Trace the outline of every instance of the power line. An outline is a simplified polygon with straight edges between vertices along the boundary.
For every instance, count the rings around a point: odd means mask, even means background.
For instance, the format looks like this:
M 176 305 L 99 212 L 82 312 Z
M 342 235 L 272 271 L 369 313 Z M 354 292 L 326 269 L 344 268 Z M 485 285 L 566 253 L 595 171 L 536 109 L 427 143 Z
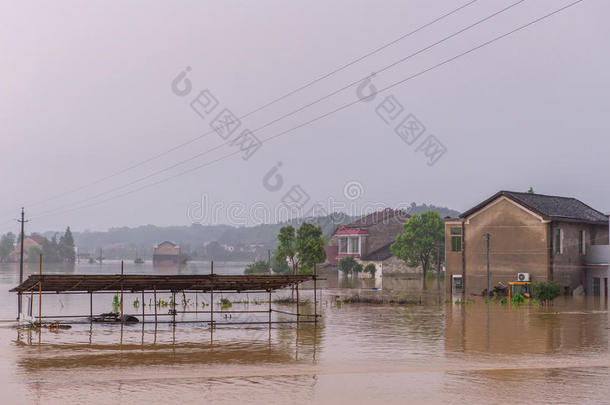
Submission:
M 376 73 L 381 73 L 404 62 L 449 40 L 513 8 L 528 0 L 519 0 L 502 9 L 487 16 L 457 31 L 394 62 L 379 69 Z M 208 154 L 229 144 L 234 141 L 229 140 L 214 147 L 203 151 L 183 160 L 122 185 L 99 193 L 81 200 L 77 201 L 71 204 L 80 204 L 128 187 L 183 165 Z M 283 115 L 251 131 L 251 133 L 255 133 L 297 113 L 302 111 L 362 82 L 367 76 L 358 79 L 299 108 Z M 56 209 L 44 211 L 41 215 L 58 210 Z
M 456 55 L 419 72 L 389 85 L 375 92 L 375 95 L 383 92 L 445 65 L 496 42 L 515 33 L 520 31 L 559 13 L 580 3 L 585 0 L 577 0 L 527 23 L 483 43 L 466 51 Z M 115 196 L 84 206 L 71 208 L 64 211 L 54 213 L 53 215 L 59 215 L 75 210 L 87 208 L 107 202 L 142 190 L 162 183 L 203 168 L 217 162 L 228 158 L 242 152 L 238 150 L 190 169 L 178 173 L 171 176 Z M 352 106 L 362 101 L 358 99 L 319 116 L 289 129 L 278 133 L 261 140 L 262 143 L 278 138 L 295 130 L 311 124 Z
M 376 48 L 325 74 L 314 79 L 299 87 L 284 94 L 261 106 L 254 109 L 238 118 L 243 119 L 248 117 L 313 85 L 340 72 L 353 65 L 369 57 L 374 55 L 391 46 L 458 12 L 479 1 L 480 0 L 472 0 L 470 1 L 399 37 Z M 47 199 L 28 204 L 29 207 L 36 206 L 83 190 L 123 174 L 191 144 L 213 133 L 214 129 L 201 135 L 186 141 L 118 171 L 94 181 L 56 195 Z

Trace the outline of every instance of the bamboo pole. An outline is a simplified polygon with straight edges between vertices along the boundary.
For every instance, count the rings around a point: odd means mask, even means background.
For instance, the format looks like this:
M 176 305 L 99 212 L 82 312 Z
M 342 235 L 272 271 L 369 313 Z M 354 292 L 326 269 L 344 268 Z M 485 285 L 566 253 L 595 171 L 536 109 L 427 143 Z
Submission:
M 39 272 L 40 276 L 39 289 L 39 319 L 38 321 L 39 327 L 42 327 L 42 260 L 43 256 L 44 255 L 40 254 L 40 263 Z
M 90 297 L 90 320 L 92 324 L 93 318 L 93 309 L 92 305 L 93 301 L 93 293 L 91 292 L 89 293 Z
M 121 261 L 121 283 L 120 288 L 121 286 L 120 295 L 120 312 L 121 324 L 125 323 L 124 322 L 123 316 L 124 312 L 123 301 L 123 283 L 124 267 L 124 263 L 125 262 Z
M 210 304 L 210 322 L 212 329 L 214 325 L 214 299 L 213 282 L 212 282 L 210 290 L 211 301 Z M 213 277 L 214 273 L 214 263 L 212 259 L 211 264 L 211 274 Z
M 156 287 L 155 285 L 153 289 L 154 297 L 154 310 L 155 324 L 157 324 L 157 300 Z
M 145 304 L 144 302 L 145 298 L 144 291 L 143 289 L 141 294 L 142 302 L 141 304 L 142 308 L 142 319 L 144 322 L 145 316 Z
M 175 297 L 175 293 L 173 290 L 172 295 L 172 310 L 173 322 L 175 326 L 176 318 L 176 304 Z
M 269 326 L 271 329 L 272 313 L 272 293 L 270 289 L 269 291 L 269 300 L 268 311 L 269 313 L 268 318 Z
M 314 284 L 314 319 L 316 323 L 317 321 L 317 266 L 318 265 L 314 264 L 314 280 L 313 278 Z
M 298 282 L 296 286 L 297 292 L 297 323 L 299 320 L 300 315 L 301 317 L 301 313 L 299 307 L 300 302 L 299 301 L 299 286 Z

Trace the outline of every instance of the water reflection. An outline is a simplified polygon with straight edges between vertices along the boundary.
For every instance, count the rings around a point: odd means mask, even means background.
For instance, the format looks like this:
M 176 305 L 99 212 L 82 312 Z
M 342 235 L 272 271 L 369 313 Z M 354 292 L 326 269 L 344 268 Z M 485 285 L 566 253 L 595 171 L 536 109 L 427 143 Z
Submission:
M 544 403 L 607 403 L 610 359 L 607 302 L 593 297 L 560 298 L 552 307 L 514 307 L 478 302 L 466 305 L 446 304 L 435 280 L 429 280 L 428 290 L 421 292 L 421 280 L 383 278 L 383 290 L 372 291 L 372 280 L 327 275 L 318 312 L 323 315 L 319 323 L 269 327 L 219 327 L 213 331 L 204 322 L 208 314 L 183 315 L 201 320 L 201 324 L 157 325 L 74 325 L 72 329 L 59 331 L 0 328 L 0 381 L 13 383 L 5 395 L 8 402 L 74 403 L 125 402 L 193 402 L 278 404 L 283 403 L 487 403 L 500 401 Z M 367 293 L 423 296 L 421 305 L 395 305 L 335 304 L 334 295 Z M 69 313 L 88 311 L 88 297 L 75 295 L 62 298 L 53 295 L 43 298 L 50 311 Z M 16 283 L 16 273 L 1 265 L 0 286 L 5 292 L 5 304 L 0 310 L 4 318 L 13 318 L 17 300 L 6 291 Z M 145 265 L 128 265 L 128 271 L 157 272 L 208 272 L 207 262 L 184 267 L 155 268 Z M 75 272 L 117 273 L 118 263 L 106 262 L 102 265 L 76 265 Z M 95 313 L 111 308 L 112 294 L 94 299 Z M 221 274 L 241 274 L 243 267 L 218 264 L 214 270 Z M 233 308 L 260 309 L 253 296 L 247 296 L 249 303 L 233 303 Z M 274 308 L 292 312 L 295 306 L 274 303 Z M 312 300 L 312 291 L 304 286 L 301 298 Z M 312 303 L 300 307 L 304 314 L 313 314 Z M 64 272 L 65 268 L 55 267 L 46 271 Z M 274 319 L 293 319 L 278 313 Z M 225 295 L 235 302 L 240 296 Z M 197 301 L 209 299 L 201 293 Z
M 576 352 L 584 350 L 604 352 L 608 351 L 608 320 L 607 305 L 594 297 L 561 297 L 550 307 L 529 306 L 515 307 L 508 305 L 478 303 L 463 305 L 449 304 L 446 309 L 445 348 L 447 352 L 480 353 L 512 355 L 566 353 Z

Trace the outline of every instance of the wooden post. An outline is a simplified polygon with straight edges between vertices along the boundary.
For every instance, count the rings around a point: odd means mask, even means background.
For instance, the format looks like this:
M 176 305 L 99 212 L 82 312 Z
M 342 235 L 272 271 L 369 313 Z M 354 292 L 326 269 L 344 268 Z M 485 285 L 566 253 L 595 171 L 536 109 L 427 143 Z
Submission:
M 124 267 L 124 263 L 125 262 L 121 261 L 121 276 L 120 289 L 121 287 L 120 294 L 120 314 L 121 322 L 123 325 L 124 320 L 124 316 L 123 295 L 123 283 Z
M 39 327 L 42 327 L 42 259 L 43 255 L 41 253 L 40 255 L 40 265 L 39 272 L 40 276 L 39 289 L 39 319 L 38 321 Z
M 92 292 L 88 293 L 90 294 L 90 323 L 92 323 L 93 317 L 92 298 L 93 297 Z
M 213 281 L 212 281 L 210 289 L 210 297 L 211 295 L 210 301 L 211 299 L 210 306 L 210 320 L 211 328 L 215 327 L 214 326 L 214 304 L 213 285 Z M 211 264 L 211 276 L 215 275 L 213 271 L 214 267 L 214 263 L 212 259 Z
M 157 301 L 156 288 L 156 284 L 153 288 L 154 294 L 154 311 L 155 321 L 155 325 L 157 325 Z
M 314 278 L 314 323 L 317 323 L 317 266 L 318 265 L 314 264 L 314 270 L 313 268 Z

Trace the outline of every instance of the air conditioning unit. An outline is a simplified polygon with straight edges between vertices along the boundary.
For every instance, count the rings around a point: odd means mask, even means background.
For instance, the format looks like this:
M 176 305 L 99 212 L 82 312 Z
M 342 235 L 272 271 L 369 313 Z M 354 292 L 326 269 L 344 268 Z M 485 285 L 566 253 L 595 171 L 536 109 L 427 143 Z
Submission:
M 529 282 L 530 280 L 530 273 L 518 273 L 517 278 L 519 282 Z

